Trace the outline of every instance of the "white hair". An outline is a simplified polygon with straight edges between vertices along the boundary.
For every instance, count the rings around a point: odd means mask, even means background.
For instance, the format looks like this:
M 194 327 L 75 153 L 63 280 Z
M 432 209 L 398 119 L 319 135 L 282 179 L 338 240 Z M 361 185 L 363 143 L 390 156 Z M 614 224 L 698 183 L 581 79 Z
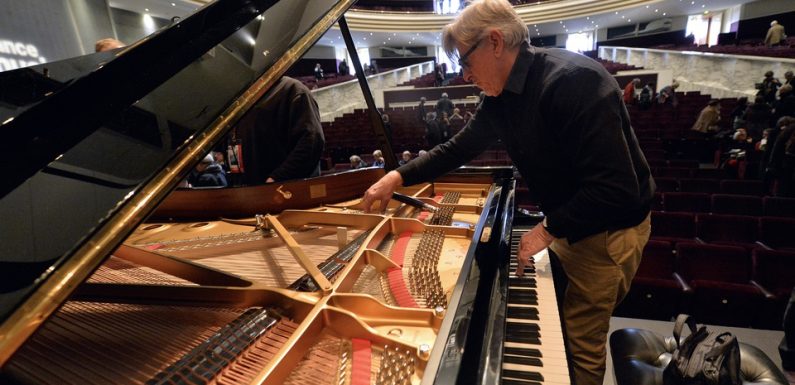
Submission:
M 442 33 L 442 42 L 445 52 L 451 57 L 456 56 L 456 43 L 471 47 L 486 35 L 491 28 L 502 32 L 506 48 L 511 49 L 520 45 L 524 42 L 529 41 L 529 33 L 527 27 L 507 0 L 475 0 L 458 15 L 453 22 L 445 26 Z

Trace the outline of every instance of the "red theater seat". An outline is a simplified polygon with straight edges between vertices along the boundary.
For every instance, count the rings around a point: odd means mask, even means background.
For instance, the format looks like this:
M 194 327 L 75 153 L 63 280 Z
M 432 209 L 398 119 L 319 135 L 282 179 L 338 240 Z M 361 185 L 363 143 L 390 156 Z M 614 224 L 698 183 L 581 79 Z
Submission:
M 765 298 L 761 290 L 750 282 L 751 265 L 747 251 L 739 247 L 689 243 L 676 245 L 678 266 L 677 272 L 693 291 L 689 303 L 686 307 L 687 311 L 705 323 L 732 326 L 747 327 L 756 321 L 756 316 L 763 307 Z
M 756 196 L 725 194 L 714 194 L 712 197 L 712 212 L 718 214 L 748 215 L 753 216 L 758 216 L 762 215 L 762 199 Z
M 762 217 L 760 220 L 760 241 L 765 245 L 778 250 L 795 250 L 795 218 L 769 217 Z
M 715 214 L 698 214 L 696 219 L 697 225 L 697 237 L 701 240 L 708 243 L 730 245 L 743 247 L 749 250 L 759 246 L 756 242 L 759 238 L 758 222 L 756 217 Z
M 696 242 L 696 232 L 695 215 L 691 213 L 679 213 L 661 212 L 653 211 L 651 214 L 651 238 L 656 240 L 667 241 L 675 243 L 682 242 Z
M 673 192 L 666 192 L 663 196 L 663 203 L 666 211 L 671 212 L 702 212 L 707 213 L 711 211 L 710 195 L 705 193 Z
M 675 260 L 672 244 L 666 241 L 649 240 L 644 250 L 642 259 L 632 283 L 630 291 L 613 313 L 617 316 L 664 320 L 668 320 L 677 314 L 679 308 L 684 295 L 683 286 L 679 284 L 674 275 Z
M 758 249 L 753 251 L 752 260 L 752 276 L 753 282 L 764 288 L 767 292 L 773 296 L 764 316 L 760 317 L 760 323 L 758 327 L 764 328 L 781 329 L 784 310 L 791 294 L 792 289 L 795 284 L 795 251 L 779 251 Z

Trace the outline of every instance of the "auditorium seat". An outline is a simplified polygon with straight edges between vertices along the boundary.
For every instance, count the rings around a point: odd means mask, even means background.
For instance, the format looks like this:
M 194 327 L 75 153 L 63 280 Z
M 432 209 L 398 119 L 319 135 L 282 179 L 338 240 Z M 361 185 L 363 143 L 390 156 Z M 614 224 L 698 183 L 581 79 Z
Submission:
M 655 240 L 668 241 L 675 243 L 684 242 L 696 242 L 696 232 L 695 215 L 691 213 L 677 213 L 652 211 L 651 216 L 651 238 Z
M 795 218 L 795 198 L 772 197 L 768 196 L 763 198 L 763 215 L 770 217 L 780 217 Z
M 795 284 L 795 251 L 780 251 L 757 249 L 752 253 L 752 280 L 773 296 L 768 307 L 764 309 L 765 315 L 761 317 L 757 327 L 771 329 L 781 329 L 784 311 L 791 294 L 792 289 Z
M 702 322 L 707 323 L 730 326 L 747 327 L 756 322 L 756 316 L 763 307 L 765 298 L 761 290 L 750 282 L 751 265 L 748 251 L 740 247 L 691 243 L 681 243 L 676 246 L 677 254 L 677 273 L 693 290 L 685 310 Z
M 653 199 L 651 205 L 651 210 L 658 211 L 662 211 L 664 210 L 663 201 L 663 193 L 656 191 L 654 194 Z
M 693 170 L 693 178 L 706 179 L 722 179 L 728 177 L 725 170 L 721 168 L 700 168 Z
M 692 169 L 696 169 L 700 166 L 698 160 L 686 159 L 672 159 L 668 161 L 669 167 L 678 167 Z
M 735 215 L 711 214 L 698 214 L 696 219 L 698 239 L 707 243 L 716 244 L 739 246 L 749 250 L 761 246 L 755 242 L 759 239 L 758 221 L 756 217 L 752 217 Z
M 655 175 L 654 179 L 657 187 L 657 191 L 662 192 L 675 192 L 679 190 L 679 182 L 676 178 L 672 178 L 656 177 Z
M 626 297 L 614 311 L 615 316 L 663 320 L 669 320 L 677 314 L 682 299 L 684 295 L 683 286 L 679 284 L 674 275 L 675 259 L 671 242 L 654 240 L 649 240 L 644 249 L 642 258 L 629 292 Z
M 681 178 L 689 178 L 691 175 L 691 169 L 682 167 L 660 167 L 653 170 L 652 175 L 662 177 Z
M 760 235 L 760 241 L 767 246 L 779 250 L 795 250 L 795 218 L 771 217 L 761 217 L 759 221 Z
M 673 192 L 666 192 L 663 196 L 663 204 L 665 211 L 672 212 L 700 212 L 707 213 L 711 211 L 710 195 L 705 193 Z
M 679 179 L 679 191 L 684 192 L 718 193 L 720 190 L 720 180 L 706 179 L 686 178 L 688 179 Z
M 762 208 L 762 198 L 755 196 L 726 194 L 713 194 L 711 200 L 712 208 L 712 212 L 718 214 L 748 215 L 753 216 L 761 216 L 763 211 Z
M 763 182 L 756 180 L 722 180 L 720 183 L 720 192 L 726 194 L 750 195 L 763 196 L 767 194 L 766 188 Z

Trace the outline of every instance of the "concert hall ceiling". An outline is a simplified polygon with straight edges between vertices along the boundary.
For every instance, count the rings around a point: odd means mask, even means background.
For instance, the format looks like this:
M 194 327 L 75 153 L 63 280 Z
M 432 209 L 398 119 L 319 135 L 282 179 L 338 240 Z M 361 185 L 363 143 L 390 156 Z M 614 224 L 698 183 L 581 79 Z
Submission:
M 553 0 L 535 2 L 529 1 L 516 7 L 517 11 L 528 26 L 532 37 L 591 31 L 604 28 L 648 22 L 669 17 L 718 11 L 753 1 L 751 0 Z M 438 15 L 431 12 L 411 12 L 407 11 L 391 12 L 356 9 L 349 11 L 346 17 L 358 47 L 393 46 L 438 45 L 441 27 L 450 21 L 454 15 Z M 110 6 L 140 13 L 148 13 L 154 16 L 169 19 L 173 16 L 183 16 L 211 0 L 110 0 Z M 344 47 L 338 28 L 333 28 L 319 41 L 320 45 Z M 389 6 L 396 3 L 409 4 L 432 3 L 433 0 L 394 0 L 390 1 L 362 0 L 368 7 L 380 3 Z

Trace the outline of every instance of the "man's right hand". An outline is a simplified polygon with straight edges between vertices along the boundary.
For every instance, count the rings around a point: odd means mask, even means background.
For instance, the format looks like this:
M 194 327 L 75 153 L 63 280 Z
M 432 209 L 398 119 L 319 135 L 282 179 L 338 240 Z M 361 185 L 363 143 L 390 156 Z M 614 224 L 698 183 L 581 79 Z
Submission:
M 392 195 L 403 182 L 402 176 L 398 172 L 393 170 L 388 173 L 373 185 L 369 187 L 362 198 L 361 207 L 364 212 L 371 212 L 372 206 L 377 200 L 380 204 L 379 208 L 381 212 L 385 212 L 388 204 L 392 197 Z

